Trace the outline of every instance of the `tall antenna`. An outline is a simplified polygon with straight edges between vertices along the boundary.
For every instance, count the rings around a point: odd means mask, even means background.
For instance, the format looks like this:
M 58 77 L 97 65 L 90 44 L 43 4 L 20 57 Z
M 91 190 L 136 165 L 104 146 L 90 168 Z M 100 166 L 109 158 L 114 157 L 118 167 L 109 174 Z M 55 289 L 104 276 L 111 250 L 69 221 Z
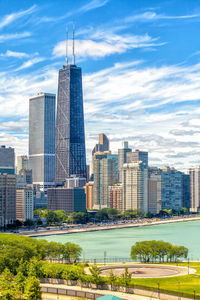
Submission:
M 66 28 L 66 65 L 68 65 L 68 28 Z
M 75 66 L 75 25 L 73 22 L 73 63 Z

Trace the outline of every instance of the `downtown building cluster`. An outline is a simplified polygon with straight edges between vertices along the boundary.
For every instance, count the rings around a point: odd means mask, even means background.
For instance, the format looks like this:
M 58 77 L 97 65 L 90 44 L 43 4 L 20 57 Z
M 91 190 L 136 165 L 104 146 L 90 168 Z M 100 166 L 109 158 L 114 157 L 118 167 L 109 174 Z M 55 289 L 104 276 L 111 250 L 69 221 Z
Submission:
M 23 221 L 29 219 L 33 219 L 33 209 L 46 207 L 50 210 L 65 210 L 68 215 L 75 211 L 98 210 L 104 208 L 115 208 L 121 211 L 138 209 L 145 213 L 157 214 L 162 209 L 173 209 L 177 211 L 184 207 L 193 212 L 200 210 L 200 167 L 190 169 L 188 175 L 169 167 L 158 168 L 149 166 L 148 159 L 148 152 L 129 149 L 127 141 L 123 142 L 117 154 L 113 154 L 109 149 L 109 140 L 104 133 L 99 134 L 99 142 L 95 146 L 92 152 L 92 171 L 90 175 L 90 168 L 86 163 L 85 136 L 82 85 L 82 71 L 75 63 L 75 56 L 73 51 L 73 63 L 68 63 L 68 56 L 64 66 L 59 71 L 58 83 L 57 106 L 56 110 L 56 95 L 43 92 L 31 97 L 29 101 L 29 155 L 17 156 L 17 166 L 15 166 L 15 153 L 13 148 L 0 145 L 0 227 L 10 224 L 17 220 Z
M 150 213 L 154 215 L 158 214 L 162 209 L 179 211 L 184 207 L 193 212 L 197 212 L 200 207 L 199 197 L 200 193 L 200 168 L 189 169 L 189 175 L 168 166 L 161 168 L 149 166 L 148 157 L 148 152 L 137 150 L 133 150 L 128 147 L 128 141 L 122 142 L 122 147 L 119 149 L 117 154 L 112 154 L 109 148 L 109 139 L 103 134 L 99 134 L 99 143 L 94 148 L 92 154 L 92 165 L 93 173 L 90 181 L 85 185 L 87 209 L 101 209 L 106 207 L 115 208 L 123 212 L 127 210 L 140 210 L 144 213 Z

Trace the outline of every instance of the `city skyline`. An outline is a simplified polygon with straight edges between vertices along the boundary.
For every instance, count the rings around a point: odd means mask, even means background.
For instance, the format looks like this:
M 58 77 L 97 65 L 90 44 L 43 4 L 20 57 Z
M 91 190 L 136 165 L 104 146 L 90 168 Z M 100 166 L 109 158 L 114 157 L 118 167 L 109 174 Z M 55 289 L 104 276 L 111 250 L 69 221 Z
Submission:
M 130 148 L 143 150 L 149 152 L 149 164 L 160 166 L 167 164 L 181 170 L 185 170 L 199 164 L 200 145 L 198 141 L 200 136 L 199 123 L 200 108 L 198 108 L 200 96 L 199 76 L 200 72 L 199 58 L 200 41 L 196 38 L 198 34 L 200 15 L 200 10 L 195 1 L 161 1 L 144 1 L 133 3 L 129 1 L 112 0 L 92 1 L 61 1 L 61 6 L 56 6 L 52 1 L 48 1 L 44 4 L 39 1 L 19 2 L 13 0 L 10 9 L 1 2 L 0 27 L 0 60 L 1 66 L 0 79 L 3 84 L 0 88 L 1 111 L 0 144 L 15 147 L 17 155 L 28 154 L 28 99 L 39 92 L 52 93 L 57 93 L 57 76 L 58 70 L 65 60 L 65 29 L 69 26 L 69 49 L 71 49 L 72 27 L 72 20 L 74 20 L 77 28 L 76 44 L 77 64 L 83 68 L 83 87 L 85 107 L 86 133 L 86 142 L 88 161 L 91 161 L 91 153 L 100 132 L 104 132 L 108 137 L 111 143 L 111 150 L 117 152 L 122 140 L 128 140 Z

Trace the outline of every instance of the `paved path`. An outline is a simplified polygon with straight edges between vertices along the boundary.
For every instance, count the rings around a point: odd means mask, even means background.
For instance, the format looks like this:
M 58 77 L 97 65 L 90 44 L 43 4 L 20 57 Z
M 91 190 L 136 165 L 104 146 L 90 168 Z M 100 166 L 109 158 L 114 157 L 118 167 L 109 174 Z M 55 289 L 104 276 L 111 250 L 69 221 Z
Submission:
M 114 295 L 120 298 L 130 300 L 149 300 L 151 299 L 151 297 L 132 294 L 127 294 L 122 292 L 118 292 L 103 290 L 84 288 L 82 288 L 78 286 L 70 286 L 59 284 L 48 284 L 44 283 L 46 284 L 41 284 L 42 287 L 47 287 L 58 288 L 74 290 L 80 290 L 84 291 L 91 292 L 103 295 Z M 58 294 L 54 294 L 54 298 L 52 298 L 53 294 L 49 294 L 51 295 L 51 298 L 46 298 L 48 294 L 46 293 L 44 293 L 44 295 L 42 299 L 59 299 L 59 300 L 63 299 L 67 299 L 68 298 L 63 298 L 62 299 L 63 295 L 59 295 L 59 298 L 57 298 Z M 71 299 L 75 299 L 75 297 L 71 297 Z M 152 299 L 156 299 L 154 298 L 152 298 Z
M 102 272 L 101 274 L 104 276 L 108 276 L 112 268 L 112 270 L 115 275 L 120 276 L 123 272 L 124 274 L 124 268 L 126 267 L 128 268 L 128 272 L 132 274 L 132 278 L 152 278 L 171 277 L 188 275 L 188 267 L 174 266 L 170 265 L 156 264 L 143 264 L 128 263 L 121 265 L 115 264 L 111 265 L 99 266 Z M 196 270 L 192 268 L 189 268 L 189 274 L 193 274 L 196 273 Z M 90 268 L 86 268 L 85 270 L 87 274 L 90 274 L 89 269 Z
M 159 297 L 157 292 L 153 292 L 149 291 L 136 289 L 134 290 L 135 294 L 129 294 L 121 292 L 110 291 L 106 290 L 102 290 L 86 288 L 82 288 L 78 286 L 69 286 L 61 284 L 48 284 L 44 283 L 46 284 L 41 284 L 42 287 L 48 287 L 64 289 L 83 291 L 100 294 L 103 296 L 104 295 L 108 295 L 108 294 L 117 296 L 118 297 L 127 300 L 151 300 L 155 299 L 170 300 L 190 300 L 192 299 L 175 296 L 164 294 L 161 293 Z M 54 299 L 53 297 L 51 293 L 51 297 L 47 298 L 44 298 L 48 296 L 47 295 L 45 292 L 43 300 L 56 299 L 63 300 L 68 298 L 61 298 L 64 296 L 60 295 L 54 294 Z M 71 299 L 76 299 L 75 297 L 71 297 Z

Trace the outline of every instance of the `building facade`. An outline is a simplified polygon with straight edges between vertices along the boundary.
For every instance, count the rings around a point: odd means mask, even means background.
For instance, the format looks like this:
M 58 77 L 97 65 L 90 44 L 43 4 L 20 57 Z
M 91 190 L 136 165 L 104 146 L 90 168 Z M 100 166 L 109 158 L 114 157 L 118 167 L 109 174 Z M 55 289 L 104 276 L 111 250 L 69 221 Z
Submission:
M 27 187 L 27 186 L 23 188 L 17 188 L 16 191 L 16 219 L 22 221 L 24 221 L 28 219 L 33 219 L 34 202 L 33 199 L 33 191 L 31 187 Z
M 134 161 L 142 161 L 145 167 L 148 168 L 148 152 L 142 151 L 141 151 L 137 149 L 138 150 L 136 150 L 132 152 L 128 152 L 127 155 L 127 163 L 130 163 Z
M 67 188 L 83 187 L 85 186 L 86 182 L 86 178 L 82 177 L 78 177 L 77 175 L 72 175 L 68 178 L 66 178 L 65 185 L 63 185 Z
M 68 215 L 74 212 L 74 211 L 79 212 L 81 211 L 84 212 L 86 211 L 86 197 L 84 188 L 65 188 L 61 187 L 63 188 L 52 188 L 48 189 L 47 196 L 47 209 L 50 210 L 64 210 Z
M 19 172 L 23 169 L 28 169 L 28 157 L 25 155 L 21 155 L 23 156 L 17 156 L 17 164 L 16 173 L 19 174 Z
M 196 212 L 200 210 L 200 166 L 195 166 L 197 167 L 191 168 L 189 169 L 190 183 L 190 209 L 192 212 Z
M 0 173 L 6 173 L 12 175 L 16 174 L 15 173 L 15 155 L 14 148 L 8 147 L 8 149 L 5 145 L 1 145 L 3 146 L 0 146 Z
M 85 143 L 84 120 L 83 104 L 82 85 L 82 75 L 81 68 L 74 65 L 66 65 L 61 69 L 59 71 L 58 88 L 57 107 L 56 130 L 56 181 L 60 183 L 64 182 L 66 178 L 70 177 L 71 175 L 75 175 L 86 178 L 86 160 Z
M 42 190 L 46 192 L 48 187 L 50 187 L 54 181 L 55 177 L 55 95 L 53 94 L 41 93 L 29 99 L 29 169 L 32 169 L 33 184 L 39 184 Z
M 9 224 L 12 224 L 16 219 L 16 175 L 2 174 L 0 174 L 0 227 L 3 227 Z
M 162 170 L 161 188 L 162 196 L 162 209 L 168 209 L 166 210 L 173 209 L 179 211 L 183 205 L 182 196 L 183 191 L 182 186 L 182 177 L 183 173 L 174 169 L 174 168 L 167 167 L 163 167 Z
M 123 164 L 127 162 L 127 153 L 130 152 L 131 152 L 131 150 L 128 146 L 128 142 L 127 141 L 123 141 L 125 142 L 122 142 L 122 148 L 120 149 L 118 149 L 118 160 L 119 176 L 119 182 L 122 182 L 122 172 Z
M 109 205 L 107 205 L 111 208 L 114 208 L 120 210 L 118 211 L 122 212 L 124 211 L 123 202 L 123 189 L 122 184 L 116 184 L 112 186 L 109 186 Z
M 159 169 L 155 170 L 153 171 L 155 172 L 149 172 L 148 187 L 148 211 L 154 215 L 158 214 L 162 208 L 162 194 L 161 183 L 162 179 L 161 170 Z
M 92 174 L 94 171 L 94 154 L 98 152 L 110 151 L 109 150 L 109 140 L 107 136 L 103 133 L 101 133 L 99 134 L 99 138 L 98 145 L 97 143 L 93 149 L 92 154 Z
M 92 181 L 88 181 L 90 182 L 87 182 L 84 188 L 85 188 L 86 200 L 86 208 L 90 210 L 94 209 L 93 208 L 93 190 L 94 182 Z
M 123 165 L 122 177 L 123 193 L 124 210 L 128 210 L 131 209 L 133 210 L 138 209 L 145 213 L 146 212 L 148 212 L 148 169 L 145 164 L 144 164 L 140 161 L 135 161 L 131 163 L 127 163 Z
M 108 187 L 118 182 L 118 155 L 111 154 L 111 152 L 110 151 L 106 151 L 102 153 L 96 153 L 94 159 L 94 177 L 93 198 L 93 208 L 96 209 L 101 209 L 107 207 L 108 207 L 109 201 L 109 194 Z

